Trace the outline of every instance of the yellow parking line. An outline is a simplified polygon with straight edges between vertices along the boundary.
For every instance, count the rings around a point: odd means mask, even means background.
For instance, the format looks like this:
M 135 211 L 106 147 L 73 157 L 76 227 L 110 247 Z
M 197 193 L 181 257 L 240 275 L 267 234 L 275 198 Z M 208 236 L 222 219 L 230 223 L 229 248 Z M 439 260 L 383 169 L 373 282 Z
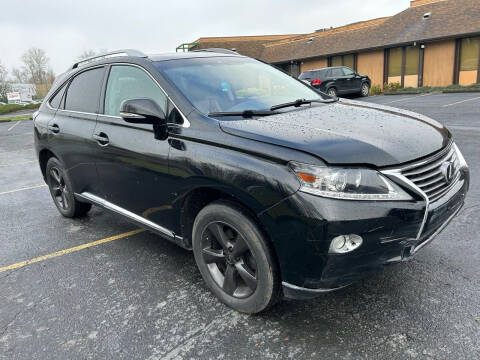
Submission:
M 462 103 L 475 100 L 480 99 L 480 97 L 475 97 L 477 98 L 473 98 L 459 101 L 449 104 L 442 105 L 442 107 L 447 107 Z
M 19 165 L 27 164 L 36 162 L 36 160 L 30 160 L 32 161 L 27 161 L 15 163 L 5 164 L 0 164 L 0 167 L 5 167 Z
M 39 185 L 35 185 L 33 186 L 16 189 L 3 192 L 0 192 L 0 195 L 3 195 L 8 194 L 25 190 L 27 190 L 39 188 L 47 186 L 46 184 L 43 184 Z
M 7 131 L 11 131 L 15 126 L 17 126 L 20 121 L 17 121 L 16 123 L 9 128 L 8 129 Z
M 27 265 L 43 261 L 71 253 L 102 244 L 120 239 L 137 234 L 144 231 L 143 229 L 137 229 L 128 232 L 106 238 L 77 246 L 38 257 L 27 260 L 3 267 L 0 268 L 0 273 L 3 272 L 23 267 Z

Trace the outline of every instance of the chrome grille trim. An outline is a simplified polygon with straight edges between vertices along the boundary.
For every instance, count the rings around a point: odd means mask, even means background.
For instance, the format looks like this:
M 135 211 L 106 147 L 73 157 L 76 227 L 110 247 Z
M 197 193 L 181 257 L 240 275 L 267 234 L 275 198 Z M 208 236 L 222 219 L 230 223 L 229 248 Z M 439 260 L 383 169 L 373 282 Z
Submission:
M 395 182 L 400 184 L 409 189 L 420 196 L 425 200 L 425 208 L 424 215 L 415 240 L 419 240 L 425 226 L 428 216 L 428 212 L 430 204 L 430 201 L 428 197 L 425 192 L 412 181 L 403 175 L 401 169 L 393 169 L 389 170 L 384 170 L 380 172 Z
M 381 173 L 419 195 L 425 202 L 425 210 L 422 222 L 416 237 L 417 242 L 420 239 L 427 221 L 429 209 L 431 203 L 438 200 L 451 190 L 458 182 L 461 176 L 460 169 L 465 166 L 457 156 L 455 143 L 450 142 L 445 148 L 438 153 L 424 160 L 412 163 L 399 168 L 382 170 Z M 454 178 L 449 184 L 444 180 L 440 168 L 442 163 L 449 160 L 454 162 Z

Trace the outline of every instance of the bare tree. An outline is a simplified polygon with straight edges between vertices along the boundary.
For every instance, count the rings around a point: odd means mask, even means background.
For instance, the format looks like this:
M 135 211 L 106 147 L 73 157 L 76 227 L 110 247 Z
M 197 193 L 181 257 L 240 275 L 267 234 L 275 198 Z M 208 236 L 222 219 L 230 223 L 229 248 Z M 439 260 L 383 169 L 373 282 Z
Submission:
M 44 50 L 39 48 L 29 48 L 22 56 L 22 60 L 25 65 L 21 68 L 27 75 L 30 81 L 36 84 L 47 84 L 46 74 L 49 69 L 49 60 Z
M 10 83 L 9 83 L 7 78 L 8 72 L 6 68 L 2 63 L 0 60 L 0 100 L 6 102 L 7 98 L 6 95 L 11 89 Z
M 77 58 L 78 62 L 80 60 L 82 60 L 98 55 L 105 53 L 109 52 L 108 51 L 107 49 L 99 49 L 99 51 L 96 51 L 92 49 L 87 49 L 89 50 L 84 50 Z
M 26 73 L 21 69 L 17 68 L 12 68 L 12 70 L 11 70 L 14 81 L 18 83 L 24 83 L 28 82 L 28 77 Z
M 83 60 L 96 55 L 96 52 L 94 50 L 90 49 L 88 50 L 84 50 L 77 58 L 77 60 Z

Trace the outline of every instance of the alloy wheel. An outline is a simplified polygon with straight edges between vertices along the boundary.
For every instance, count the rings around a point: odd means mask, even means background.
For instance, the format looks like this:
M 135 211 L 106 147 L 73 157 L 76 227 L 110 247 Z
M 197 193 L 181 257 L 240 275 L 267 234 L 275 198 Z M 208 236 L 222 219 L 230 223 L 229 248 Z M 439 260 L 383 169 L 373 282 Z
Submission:
M 363 96 L 367 96 L 369 92 L 369 88 L 367 84 L 363 84 L 362 87 L 362 88 L 361 92 Z
M 337 95 L 336 90 L 334 88 L 330 88 L 328 91 L 328 95 L 332 97 L 336 97 Z
M 217 221 L 207 225 L 202 234 L 202 260 L 206 264 L 210 274 L 219 287 L 227 294 L 236 298 L 244 298 L 248 297 L 254 293 L 257 287 L 257 264 L 244 236 L 237 231 L 234 227 L 225 223 Z
M 51 191 L 53 195 L 54 199 L 57 203 L 63 210 L 67 210 L 69 206 L 69 201 L 68 199 L 69 191 L 66 184 L 64 179 L 63 174 L 58 168 L 52 167 L 49 174 Z

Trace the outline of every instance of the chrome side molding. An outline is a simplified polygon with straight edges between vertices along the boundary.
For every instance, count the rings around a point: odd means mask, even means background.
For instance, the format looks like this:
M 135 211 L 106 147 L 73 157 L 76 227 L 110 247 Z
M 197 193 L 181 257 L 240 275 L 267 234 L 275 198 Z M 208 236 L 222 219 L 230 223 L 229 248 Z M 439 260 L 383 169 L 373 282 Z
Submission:
M 136 222 L 144 226 L 157 232 L 170 238 L 176 242 L 181 242 L 183 241 L 182 237 L 177 236 L 171 231 L 145 218 L 127 210 L 108 201 L 102 198 L 88 192 L 84 192 L 79 194 L 75 192 L 75 196 L 79 198 L 95 204 L 119 214 Z

